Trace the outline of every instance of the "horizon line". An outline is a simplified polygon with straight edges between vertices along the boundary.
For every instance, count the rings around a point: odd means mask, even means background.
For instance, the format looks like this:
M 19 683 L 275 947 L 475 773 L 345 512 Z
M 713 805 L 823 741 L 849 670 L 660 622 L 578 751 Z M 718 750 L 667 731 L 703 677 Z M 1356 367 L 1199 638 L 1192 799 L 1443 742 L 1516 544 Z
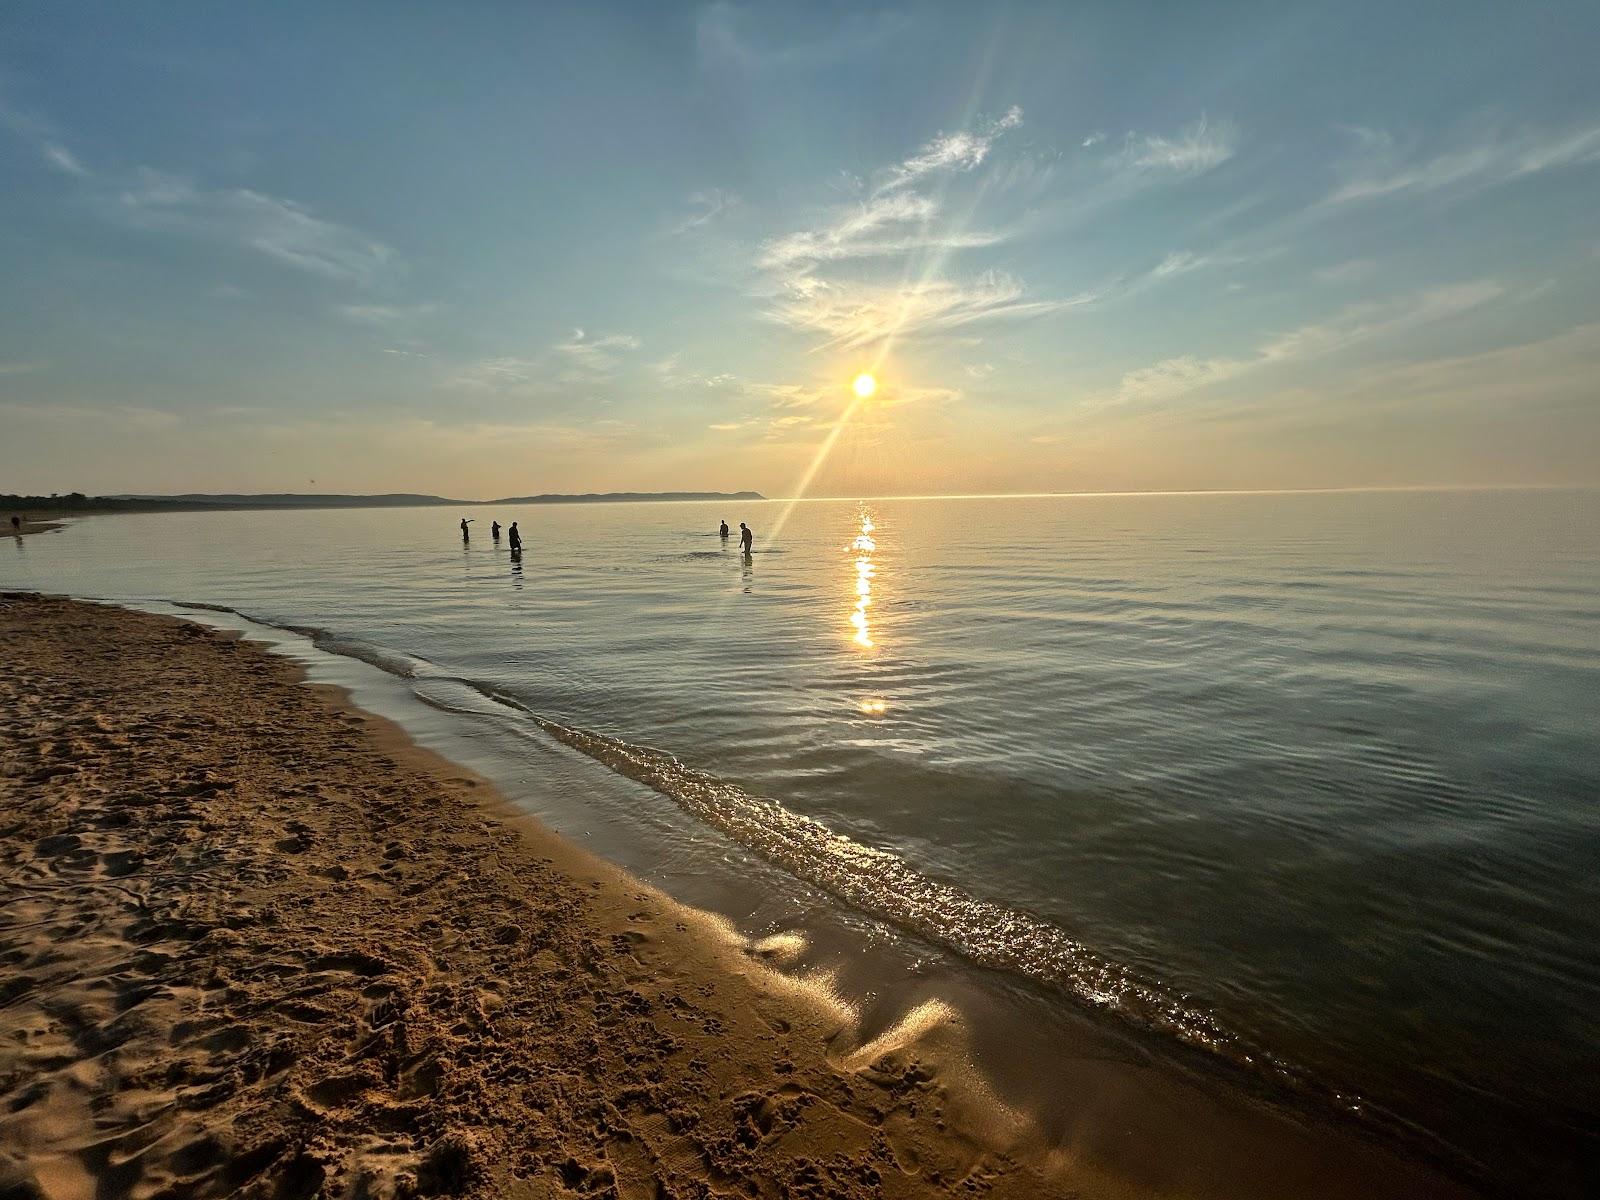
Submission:
M 763 497 L 763 502 L 823 502 L 848 500 L 1062 498 L 1207 495 L 1271 495 L 1416 492 L 1600 490 L 1600 482 L 1589 483 L 1409 484 L 1383 485 L 1353 485 L 1301 488 L 1204 488 L 1182 489 L 1104 490 L 1044 492 L 853 494 L 831 496 Z

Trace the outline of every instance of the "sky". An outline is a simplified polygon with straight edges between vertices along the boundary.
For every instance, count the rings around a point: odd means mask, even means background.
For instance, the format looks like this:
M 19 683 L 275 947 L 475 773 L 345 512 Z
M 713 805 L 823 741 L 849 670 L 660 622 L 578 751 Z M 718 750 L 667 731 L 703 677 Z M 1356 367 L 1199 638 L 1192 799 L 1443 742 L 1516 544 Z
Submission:
M 98 4 L 10 0 L 0 18 L 0 492 L 419 491 L 469 499 L 542 492 L 756 489 L 772 496 L 1600 483 L 1600 4 L 1574 3 L 824 3 Z M 865 371 L 880 382 L 873 399 L 856 403 L 850 382 Z

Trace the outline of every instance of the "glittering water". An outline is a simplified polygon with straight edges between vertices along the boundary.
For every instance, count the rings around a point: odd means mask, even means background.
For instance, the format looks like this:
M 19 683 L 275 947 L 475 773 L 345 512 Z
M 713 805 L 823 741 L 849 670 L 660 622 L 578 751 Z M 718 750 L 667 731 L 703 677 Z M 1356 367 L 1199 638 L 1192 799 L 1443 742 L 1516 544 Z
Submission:
M 1088 497 L 810 502 L 794 506 L 617 505 L 477 511 L 474 542 L 463 548 L 450 509 L 110 516 L 0 550 L 0 583 L 83 595 L 223 604 L 266 622 L 318 631 L 324 644 L 410 677 L 434 704 L 497 697 L 528 721 L 690 814 L 707 844 L 728 837 L 860 911 L 1062 996 L 1341 1103 L 1377 1107 L 1523 1182 L 1595 1148 L 1600 1057 L 1600 492 L 1572 491 Z M 519 519 L 528 546 L 520 564 L 487 540 L 487 518 Z M 753 557 L 715 536 L 721 518 L 757 530 Z

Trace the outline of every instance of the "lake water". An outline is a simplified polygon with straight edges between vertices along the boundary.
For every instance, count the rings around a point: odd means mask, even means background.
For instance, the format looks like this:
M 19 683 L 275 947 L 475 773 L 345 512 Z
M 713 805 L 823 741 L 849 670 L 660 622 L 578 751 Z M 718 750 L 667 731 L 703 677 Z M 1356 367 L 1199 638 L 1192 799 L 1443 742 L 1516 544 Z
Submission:
M 1001 975 L 1029 994 L 1083 1010 L 1283 1091 L 1400 1129 L 1512 1190 L 1579 1193 L 1598 1149 L 1600 1078 L 1600 494 L 1590 490 L 1129 496 L 550 506 L 474 511 L 473 541 L 463 546 L 450 508 L 102 516 L 0 548 L 0 585 L 130 601 L 206 603 L 316 635 L 318 646 L 381 666 L 424 700 L 480 731 L 458 757 L 514 755 L 513 735 L 629 782 L 625 802 L 586 812 L 593 789 L 573 785 L 540 813 L 566 832 L 604 824 L 598 844 L 695 902 L 726 903 L 747 925 L 764 911 L 730 886 L 693 894 L 709 863 L 753 856 L 866 931 Z M 527 545 L 520 564 L 489 540 L 488 519 L 519 520 Z M 751 559 L 714 534 L 721 518 L 756 530 Z

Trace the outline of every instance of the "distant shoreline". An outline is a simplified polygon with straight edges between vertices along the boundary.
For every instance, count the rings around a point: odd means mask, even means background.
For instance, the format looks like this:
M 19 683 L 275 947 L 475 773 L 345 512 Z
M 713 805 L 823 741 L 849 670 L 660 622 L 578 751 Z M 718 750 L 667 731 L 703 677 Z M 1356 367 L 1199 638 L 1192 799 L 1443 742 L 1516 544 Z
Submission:
M 691 492 L 544 494 L 481 500 L 464 500 L 421 494 L 342 495 L 338 494 L 186 494 L 174 496 L 15 496 L 0 496 L 0 511 L 30 514 L 31 519 L 124 513 L 370 508 L 525 506 L 530 505 L 676 502 L 763 501 L 768 498 L 755 491 L 730 492 Z

